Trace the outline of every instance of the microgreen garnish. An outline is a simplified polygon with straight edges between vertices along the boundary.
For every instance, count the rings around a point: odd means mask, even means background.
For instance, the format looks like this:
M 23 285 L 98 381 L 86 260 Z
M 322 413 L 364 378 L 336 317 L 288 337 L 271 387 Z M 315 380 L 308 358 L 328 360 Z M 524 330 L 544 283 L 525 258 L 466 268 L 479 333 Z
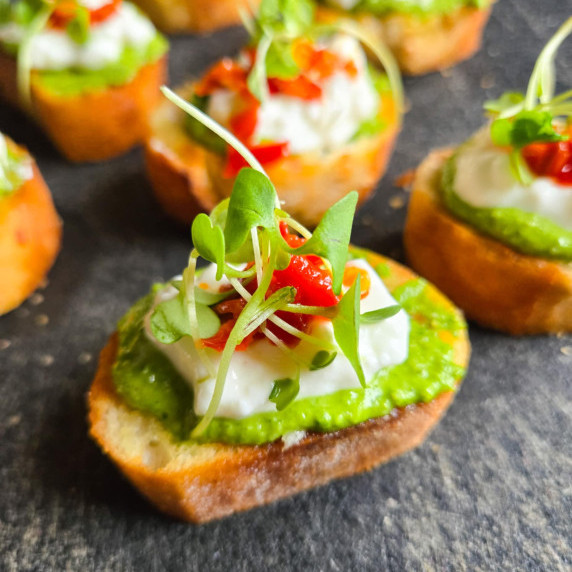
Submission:
M 524 147 L 533 143 L 546 143 L 566 140 L 568 136 L 560 134 L 554 121 L 560 116 L 569 119 L 572 115 L 572 90 L 555 97 L 555 82 L 554 62 L 557 50 L 572 30 L 572 16 L 559 29 L 540 53 L 530 78 L 526 93 L 507 92 L 498 99 L 486 102 L 484 107 L 494 119 L 491 125 L 491 139 L 495 145 L 511 148 L 510 157 L 511 168 L 515 177 L 524 185 L 532 183 L 533 177 L 521 153 Z
M 340 32 L 354 37 L 365 46 L 381 63 L 387 74 L 399 113 L 403 108 L 403 91 L 400 72 L 391 52 L 380 42 L 373 38 L 360 27 L 350 22 L 344 21 L 328 25 L 318 25 L 314 19 L 315 6 L 310 0 L 263 0 L 260 5 L 256 19 L 243 15 L 244 24 L 251 36 L 251 45 L 256 46 L 256 55 L 254 64 L 247 81 L 250 92 L 261 102 L 268 96 L 268 78 L 275 78 L 285 80 L 296 78 L 300 73 L 301 69 L 294 56 L 294 40 L 305 37 L 316 40 Z
M 90 14 L 88 9 L 83 6 L 78 4 L 74 16 L 67 25 L 66 28 L 67 33 L 77 44 L 83 44 L 88 41 L 90 33 Z
M 31 88 L 32 54 L 32 42 L 34 38 L 39 32 L 45 28 L 52 13 L 55 8 L 55 4 L 46 4 L 42 2 L 39 8 L 27 26 L 24 36 L 18 47 L 17 60 L 17 80 L 18 90 L 22 104 L 29 112 L 33 111 Z
M 267 176 L 251 169 L 243 169 L 239 173 L 235 181 L 228 208 L 228 212 L 224 234 L 226 242 L 226 251 L 231 254 L 243 246 L 250 233 L 250 229 L 258 227 L 266 230 L 273 234 L 277 233 L 277 226 L 274 211 L 276 204 L 276 191 Z
M 315 354 L 309 367 L 310 371 L 314 371 L 322 369 L 326 367 L 332 363 L 337 356 L 337 352 L 328 352 L 324 350 L 320 350 Z
M 365 377 L 361 364 L 359 356 L 359 335 L 360 315 L 359 311 L 360 305 L 361 279 L 359 273 L 357 279 L 351 287 L 342 298 L 338 305 L 338 313 L 332 321 L 334 332 L 335 340 L 355 371 L 363 388 L 366 384 Z
M 281 411 L 284 409 L 295 399 L 299 392 L 300 387 L 299 382 L 299 372 L 296 378 L 286 378 L 275 380 L 272 390 L 269 396 L 269 401 L 275 403 L 277 411 Z
M 199 253 L 204 259 L 217 264 L 217 270 L 216 279 L 220 280 L 223 276 L 225 257 L 225 238 L 221 227 L 214 225 L 208 215 L 201 213 L 194 219 L 191 230 L 192 242 Z
M 316 254 L 328 260 L 332 268 L 334 294 L 338 294 L 341 289 L 344 270 L 348 257 L 348 249 L 351 232 L 351 227 L 359 193 L 352 191 L 328 209 L 309 240 L 302 246 L 295 250 L 296 254 Z
M 281 410 L 294 400 L 299 390 L 300 369 L 313 370 L 324 368 L 334 361 L 338 352 L 342 351 L 355 370 L 361 384 L 365 386 L 365 378 L 359 359 L 360 289 L 360 276 L 336 305 L 336 293 L 340 292 L 347 258 L 353 217 L 358 197 L 356 192 L 351 193 L 329 208 L 313 234 L 292 219 L 282 210 L 274 187 L 258 163 L 233 136 L 190 104 L 166 88 L 161 89 L 170 100 L 215 132 L 238 151 L 255 168 L 244 168 L 237 176 L 231 196 L 216 207 L 210 216 L 200 215 L 195 218 L 191 230 L 194 246 L 182 279 L 172 283 L 178 292 L 174 298 L 157 304 L 151 317 L 152 332 L 161 343 L 172 343 L 184 336 L 192 339 L 200 358 L 215 381 L 212 398 L 203 417 L 192 433 L 193 438 L 201 435 L 217 413 L 234 350 L 250 335 L 265 336 L 288 357 L 299 373 L 295 378 L 275 381 L 270 400 Z M 276 271 L 287 268 L 292 256 L 318 256 L 323 262 L 322 268 L 330 268 L 332 279 L 330 293 L 335 303 L 327 307 L 296 304 L 298 285 L 269 289 Z M 213 309 L 223 298 L 239 304 L 242 310 L 232 318 L 230 332 L 220 352 L 217 367 L 213 373 L 212 352 L 207 351 L 203 340 L 218 333 L 216 322 L 222 320 Z M 297 328 L 284 318 L 289 314 L 319 315 L 332 320 L 335 342 Z M 225 279 L 229 289 L 220 295 L 203 291 L 195 286 L 196 266 L 199 255 L 216 265 L 216 280 Z M 317 351 L 311 360 L 295 353 L 280 337 L 278 332 L 315 346 Z M 386 308 L 381 311 L 366 314 L 365 322 L 384 319 L 395 310 Z M 284 228 L 292 229 L 304 237 L 290 246 Z
M 155 338 L 160 342 L 164 344 L 171 344 L 186 336 L 191 336 L 191 331 L 189 317 L 185 307 L 185 301 L 183 293 L 179 293 L 178 295 L 157 305 L 151 317 L 151 330 Z M 196 303 L 196 312 L 200 339 L 207 338 L 215 335 L 220 327 L 220 320 L 216 313 L 207 305 Z
M 379 322 L 392 317 L 396 315 L 401 309 L 400 305 L 387 306 L 387 307 L 372 311 L 361 314 L 360 319 L 360 324 L 371 324 Z

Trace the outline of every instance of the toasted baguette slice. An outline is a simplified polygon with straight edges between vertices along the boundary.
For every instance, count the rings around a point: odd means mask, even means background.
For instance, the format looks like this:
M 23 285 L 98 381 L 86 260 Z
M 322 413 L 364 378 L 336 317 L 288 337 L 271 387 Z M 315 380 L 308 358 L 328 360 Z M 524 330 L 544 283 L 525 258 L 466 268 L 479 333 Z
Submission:
M 438 14 L 421 17 L 409 14 L 395 12 L 384 16 L 375 16 L 364 12 L 353 16 L 363 27 L 386 44 L 393 53 L 402 71 L 409 75 L 419 75 L 448 68 L 459 62 L 469 58 L 480 49 L 483 31 L 491 12 L 491 7 L 480 9 L 473 7 L 461 7 L 448 14 Z M 334 21 L 344 14 L 339 11 L 321 6 L 318 10 L 318 19 L 324 21 Z
M 33 177 L 22 184 L 20 188 L 6 198 L 0 198 L 0 316 L 20 305 L 39 285 L 52 265 L 60 248 L 61 238 L 61 223 L 53 204 L 50 193 L 37 167 L 33 163 Z
M 111 86 L 104 90 L 90 91 L 83 94 L 63 97 L 52 93 L 43 87 L 36 73 L 32 74 L 32 96 L 35 117 L 64 156 L 71 161 L 77 162 L 98 161 L 118 156 L 143 140 L 148 134 L 148 117 L 160 100 L 160 87 L 166 80 L 166 58 L 162 57 L 155 62 L 142 67 L 130 82 L 120 86 Z M 13 105 L 19 105 L 16 75 L 16 60 L 0 50 L 0 96 Z
M 366 200 L 373 191 L 380 177 L 384 174 L 400 125 L 399 115 L 394 100 L 389 96 L 381 98 L 380 113 L 387 126 L 378 134 L 351 142 L 335 152 L 326 155 L 311 153 L 287 157 L 267 166 L 266 171 L 274 184 L 286 210 L 299 221 L 308 226 L 315 226 L 327 209 L 351 190 L 358 190 L 360 203 Z M 167 213 L 184 223 L 188 223 L 200 212 L 210 211 L 222 199 L 230 195 L 234 179 L 223 177 L 225 158 L 205 149 L 190 138 L 184 127 L 184 113 L 166 101 L 156 109 L 151 120 L 151 135 L 145 144 L 145 155 L 148 174 L 157 198 Z M 183 97 L 189 97 L 193 91 L 193 84 L 186 84 L 178 93 Z
M 241 23 L 240 10 L 243 9 L 248 13 L 257 8 L 261 0 L 133 0 L 150 18 L 158 28 L 167 33 L 204 33 Z
M 462 309 L 468 317 L 484 326 L 507 332 L 514 335 L 547 333 L 572 332 L 572 265 L 521 254 L 500 242 L 481 234 L 449 213 L 442 204 L 438 193 L 443 165 L 452 152 L 450 149 L 432 152 L 419 168 L 414 181 L 404 235 L 405 246 L 408 259 L 415 270 L 434 283 Z
M 422 442 L 453 400 L 454 392 L 445 392 L 430 402 L 394 410 L 390 415 L 331 433 L 308 433 L 297 443 L 287 447 L 282 440 L 259 446 L 216 444 L 174 443 L 170 436 L 156 420 L 129 408 L 115 392 L 110 372 L 117 352 L 117 336 L 113 335 L 101 355 L 98 370 L 88 397 L 91 435 L 133 484 L 160 510 L 185 520 L 201 523 L 264 504 L 325 483 L 333 479 L 348 476 L 371 468 L 413 448 Z M 377 255 L 372 255 L 369 262 L 375 265 L 383 262 L 389 265 L 392 274 L 386 282 L 390 290 L 415 277 L 410 270 Z M 444 331 L 442 339 L 453 346 L 456 364 L 467 365 L 470 349 L 466 332 L 456 337 Z M 436 303 L 452 309 L 452 304 L 436 290 L 432 288 L 430 295 Z

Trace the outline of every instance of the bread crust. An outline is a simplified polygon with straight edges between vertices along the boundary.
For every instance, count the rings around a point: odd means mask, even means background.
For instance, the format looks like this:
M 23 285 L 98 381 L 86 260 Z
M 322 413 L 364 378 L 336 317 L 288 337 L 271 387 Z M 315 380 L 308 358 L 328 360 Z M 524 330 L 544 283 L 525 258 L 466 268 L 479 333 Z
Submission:
M 438 194 L 442 168 L 452 149 L 432 152 L 419 168 L 414 181 L 404 233 L 405 248 L 409 262 L 417 272 L 431 281 L 465 311 L 467 317 L 482 325 L 516 335 L 567 332 L 572 332 L 572 265 L 521 254 L 500 242 L 485 236 L 456 218 L 445 209 Z
M 98 370 L 88 397 L 90 430 L 91 435 L 133 484 L 159 509 L 173 516 L 197 523 L 205 522 L 280 499 L 306 489 L 369 469 L 419 445 L 438 421 L 454 398 L 454 392 L 443 393 L 431 402 L 394 410 L 390 415 L 331 433 L 307 433 L 304 439 L 287 448 L 281 440 L 261 446 L 214 444 L 174 444 L 158 422 L 128 408 L 115 393 L 110 371 L 117 351 L 117 335 L 114 334 L 102 352 Z M 415 276 L 410 270 L 377 255 L 372 255 L 372 264 L 386 263 L 391 267 L 392 275 L 387 283 L 391 289 Z M 442 337 L 455 348 L 455 361 L 461 365 L 467 365 L 470 349 L 466 333 L 456 338 L 444 332 Z M 439 303 L 451 307 L 451 303 L 433 288 L 430 296 Z M 195 463 L 189 460 L 192 456 L 199 458 Z
M 286 210 L 304 225 L 315 226 L 328 208 L 352 190 L 358 190 L 360 204 L 368 198 L 386 169 L 400 125 L 399 114 L 392 98 L 388 96 L 381 99 L 380 112 L 387 125 L 380 134 L 349 143 L 337 151 L 324 155 L 313 153 L 289 156 L 266 167 L 266 171 L 273 182 Z M 157 108 L 151 120 L 151 135 L 145 143 L 145 154 L 147 171 L 157 199 L 166 211 L 180 221 L 188 225 L 199 212 L 209 212 L 221 200 L 230 195 L 234 178 L 224 178 L 224 158 L 203 148 L 188 136 L 183 123 L 184 113 L 176 108 L 169 102 L 165 102 Z M 183 86 L 178 92 L 183 97 L 189 97 L 193 91 L 193 83 Z
M 99 161 L 117 156 L 125 152 L 148 136 L 148 117 L 161 99 L 159 88 L 166 80 L 166 55 L 154 62 L 143 66 L 131 81 L 121 86 L 111 86 L 106 89 L 90 91 L 77 95 L 61 97 L 46 90 L 38 79 L 37 74 L 33 72 L 31 85 L 34 115 L 63 155 L 70 161 L 79 162 Z M 13 105 L 20 106 L 17 88 L 15 59 L 0 51 L 0 96 Z
M 133 0 L 148 15 L 158 28 L 167 33 L 207 33 L 217 29 L 239 24 L 241 23 L 240 10 L 243 9 L 249 12 L 257 7 L 261 0 Z
M 7 197 L 0 199 L 0 315 L 6 313 L 20 305 L 39 285 L 52 265 L 59 251 L 61 242 L 61 223 L 53 204 L 50 192 L 34 162 L 32 178 L 24 182 L 20 188 Z
M 386 44 L 393 53 L 402 71 L 409 75 L 419 75 L 434 71 L 445 69 L 471 57 L 480 49 L 483 31 L 492 10 L 492 6 L 482 9 L 466 6 L 447 14 L 437 14 L 420 17 L 414 15 L 396 12 L 381 16 L 363 13 L 353 16 L 363 27 Z M 340 17 L 340 11 L 321 6 L 318 10 L 318 19 L 325 21 L 332 21 Z

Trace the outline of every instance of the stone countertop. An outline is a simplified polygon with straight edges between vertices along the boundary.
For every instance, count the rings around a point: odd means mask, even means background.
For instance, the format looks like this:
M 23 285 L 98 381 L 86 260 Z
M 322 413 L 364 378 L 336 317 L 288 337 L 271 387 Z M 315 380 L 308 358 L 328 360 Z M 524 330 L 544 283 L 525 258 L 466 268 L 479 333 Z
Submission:
M 102 164 L 79 166 L 66 164 L 38 128 L 12 109 L 0 107 L 0 129 L 31 149 L 51 189 L 65 228 L 63 249 L 45 287 L 18 309 L 0 320 L 0 483 L 0 569 L 7 570 L 320 570 L 569 570 L 572 565 L 571 337 L 532 337 L 519 340 L 471 326 L 473 354 L 469 375 L 451 409 L 423 446 L 382 467 L 225 520 L 198 527 L 164 517 L 139 496 L 87 437 L 85 395 L 96 367 L 97 354 L 125 310 L 157 280 L 166 279 L 179 271 L 189 250 L 189 235 L 174 227 L 155 204 L 145 177 L 140 149 Z M 482 124 L 481 103 L 505 90 L 523 89 L 540 49 L 572 9 L 570 0 L 500 0 L 495 6 L 480 54 L 450 71 L 404 81 L 411 107 L 389 169 L 376 194 L 357 216 L 353 242 L 402 259 L 401 238 L 407 193 L 391 185 L 398 175 L 416 166 L 430 149 L 461 141 Z M 170 74 L 174 85 L 240 45 L 245 36 L 237 29 L 202 38 L 174 38 Z M 564 88 L 572 88 L 572 40 L 560 52 L 558 71 Z

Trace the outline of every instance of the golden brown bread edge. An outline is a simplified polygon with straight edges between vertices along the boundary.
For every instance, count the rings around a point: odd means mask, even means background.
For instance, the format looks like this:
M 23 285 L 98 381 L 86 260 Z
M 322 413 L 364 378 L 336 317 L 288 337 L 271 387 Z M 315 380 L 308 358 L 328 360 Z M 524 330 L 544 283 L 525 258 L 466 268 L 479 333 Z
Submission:
M 115 333 L 101 354 L 98 370 L 88 397 L 90 434 L 134 485 L 160 510 L 184 520 L 201 523 L 266 504 L 338 478 L 349 476 L 372 468 L 419 445 L 442 416 L 454 398 L 455 392 L 445 392 L 430 402 L 395 409 L 391 414 L 331 433 L 309 433 L 299 442 L 286 448 L 281 440 L 261 446 L 214 444 L 175 444 L 158 422 L 128 408 L 114 390 L 111 372 L 117 349 L 117 335 Z M 387 263 L 391 270 L 391 276 L 385 280 L 391 290 L 416 276 L 408 269 L 379 255 L 372 255 L 372 264 Z M 442 338 L 453 346 L 456 363 L 466 366 L 469 360 L 470 348 L 466 332 L 456 338 L 448 332 L 442 332 Z M 430 295 L 437 303 L 453 308 L 451 303 L 432 287 Z
M 158 28 L 167 33 L 205 33 L 214 31 L 220 28 L 241 24 L 240 10 L 243 9 L 247 12 L 256 9 L 261 0 L 133 0 L 150 18 Z
M 407 257 L 413 269 L 436 285 L 473 320 L 484 326 L 510 333 L 514 335 L 568 332 L 572 332 L 572 265 L 521 254 L 500 242 L 485 236 L 457 219 L 444 208 L 438 193 L 443 165 L 452 153 L 452 149 L 432 152 L 418 169 L 413 184 L 404 234 L 404 240 Z
M 148 117 L 161 99 L 159 87 L 166 82 L 166 55 L 155 62 L 143 66 L 131 81 L 121 86 L 110 86 L 105 89 L 90 91 L 79 95 L 59 96 L 44 88 L 38 78 L 37 72 L 33 72 L 31 84 L 34 117 L 46 132 L 55 145 L 68 160 L 76 162 L 88 162 L 108 159 L 124 153 L 148 136 Z M 14 58 L 0 50 L 0 98 L 15 106 L 21 107 L 17 84 L 17 66 Z
M 409 75 L 419 75 L 434 71 L 445 69 L 471 57 L 480 49 L 483 31 L 492 10 L 492 6 L 482 9 L 466 6 L 447 14 L 437 14 L 420 17 L 414 15 L 396 12 L 383 16 L 376 16 L 365 13 L 350 16 L 372 35 L 385 43 L 392 52 L 403 72 Z M 344 13 L 327 7 L 319 7 L 317 19 L 328 22 L 337 20 Z
M 53 204 L 50 192 L 34 162 L 33 165 L 33 176 L 11 195 L 0 199 L 0 315 L 4 314 L 20 305 L 40 284 L 51 267 L 59 251 L 61 242 L 61 223 Z
M 307 226 L 315 226 L 328 208 L 352 190 L 358 190 L 360 204 L 368 198 L 385 171 L 400 125 L 400 118 L 393 99 L 386 95 L 380 103 L 380 115 L 388 124 L 382 132 L 372 137 L 365 137 L 347 144 L 337 151 L 325 155 L 314 153 L 289 156 L 265 168 L 274 184 L 286 210 L 295 218 Z M 155 111 L 151 119 L 151 134 L 145 143 L 145 157 L 147 172 L 157 199 L 167 213 L 187 225 L 199 212 L 210 212 L 218 202 L 230 195 L 234 179 L 223 177 L 224 157 L 205 149 L 190 138 L 184 127 L 184 113 L 169 102 L 164 102 Z M 193 83 L 188 83 L 177 92 L 184 98 L 189 98 L 193 91 Z

